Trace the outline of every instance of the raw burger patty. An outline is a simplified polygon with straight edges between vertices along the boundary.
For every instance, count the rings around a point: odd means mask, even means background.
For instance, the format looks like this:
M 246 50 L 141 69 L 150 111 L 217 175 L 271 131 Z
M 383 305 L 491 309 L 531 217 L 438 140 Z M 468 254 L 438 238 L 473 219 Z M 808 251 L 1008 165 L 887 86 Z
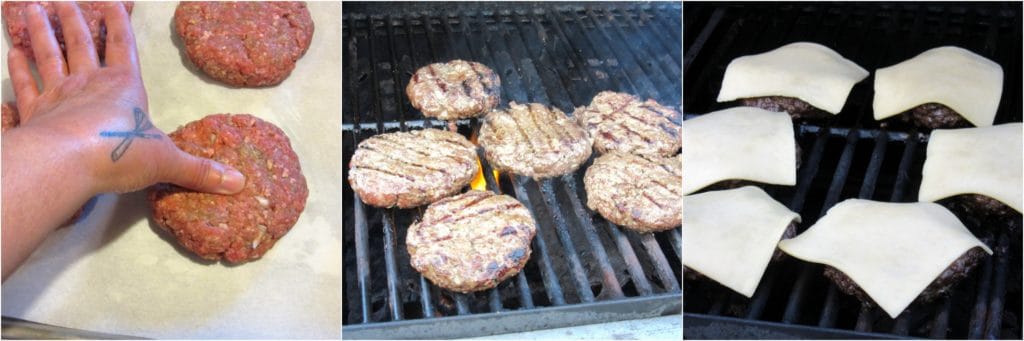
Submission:
M 415 72 L 406 88 L 406 92 L 413 107 L 419 109 L 424 115 L 444 120 L 453 120 L 478 116 L 495 108 L 500 99 L 500 79 L 489 67 L 479 63 L 462 60 L 454 60 L 446 63 L 435 63 L 422 67 Z
M 511 102 L 508 109 L 493 111 L 486 116 L 480 129 L 479 142 L 484 149 L 486 158 L 498 169 L 509 171 L 515 174 L 540 178 L 554 177 L 574 171 L 589 158 L 592 152 L 592 143 L 586 132 L 578 126 L 559 109 L 535 103 L 524 105 Z
M 20 123 L 20 116 L 14 103 L 4 102 L 2 105 L 2 131 L 6 131 L 12 128 L 17 127 Z
M 21 49 L 30 60 L 34 60 L 34 54 L 32 50 L 30 38 L 24 13 L 32 3 L 39 3 L 49 16 L 50 24 L 56 35 L 56 39 L 62 50 L 66 51 L 61 25 L 53 2 L 45 1 L 40 2 L 4 1 L 2 5 L 2 12 L 13 47 Z M 105 50 L 106 27 L 101 25 L 103 16 L 102 9 L 111 3 L 84 1 L 79 1 L 77 3 L 90 32 L 98 54 L 102 60 Z M 122 1 L 129 15 L 133 8 L 133 1 Z
M 745 106 L 758 107 L 767 110 L 777 112 L 787 112 L 794 120 L 805 119 L 821 119 L 829 117 L 833 115 L 821 110 L 798 98 L 778 96 L 769 96 L 765 97 L 745 98 L 739 100 Z
M 587 170 L 584 179 L 588 207 L 598 212 L 608 220 L 616 224 L 642 233 L 668 230 L 681 225 L 682 217 L 682 154 L 672 157 L 640 156 L 626 153 L 612 152 L 597 158 Z
M 234 167 L 246 176 L 246 185 L 240 193 L 233 195 L 223 195 L 202 193 L 167 184 L 156 185 L 148 192 L 155 220 L 161 228 L 172 233 L 181 245 L 204 259 L 215 260 L 223 259 L 233 264 L 258 259 L 292 228 L 304 208 L 308 192 L 298 159 L 283 131 L 272 124 L 247 114 L 216 114 L 188 124 L 168 135 L 177 146 L 190 154 L 215 160 Z
M 679 151 L 681 144 L 681 113 L 669 107 L 663 106 L 653 100 L 641 101 L 636 97 L 628 94 L 605 91 L 596 95 L 589 106 L 578 108 L 574 114 L 575 118 L 588 132 L 594 141 L 594 147 L 600 154 L 616 151 L 644 155 L 671 156 Z
M 452 132 L 434 129 L 425 129 L 408 132 L 399 132 L 376 135 L 360 143 L 350 162 L 349 181 L 353 189 L 365 203 L 379 207 L 390 207 L 409 208 L 427 204 L 457 193 L 468 184 L 479 170 L 475 146 L 462 135 Z
M 314 26 L 305 2 L 182 2 L 177 7 L 174 18 L 174 24 L 178 35 L 182 38 L 188 57 L 198 68 L 211 77 L 233 86 L 252 87 L 276 85 L 289 76 L 297 60 L 304 55 L 311 42 Z
M 531 255 L 531 242 L 536 233 L 535 223 L 530 213 L 521 203 L 509 196 L 474 190 L 463 194 L 443 199 L 432 204 L 427 208 L 421 220 L 409 227 L 406 243 L 412 267 L 436 285 L 454 291 L 466 293 L 492 288 L 502 281 L 515 275 L 524 267 Z
M 923 291 L 914 302 L 928 302 L 948 292 L 957 283 L 968 276 L 971 271 L 979 264 L 981 259 L 987 255 L 985 251 L 977 246 L 967 251 L 959 257 L 931 283 Z M 835 283 L 838 288 L 845 293 L 856 297 L 863 303 L 869 305 L 877 305 L 852 279 L 836 268 L 825 265 L 824 275 Z

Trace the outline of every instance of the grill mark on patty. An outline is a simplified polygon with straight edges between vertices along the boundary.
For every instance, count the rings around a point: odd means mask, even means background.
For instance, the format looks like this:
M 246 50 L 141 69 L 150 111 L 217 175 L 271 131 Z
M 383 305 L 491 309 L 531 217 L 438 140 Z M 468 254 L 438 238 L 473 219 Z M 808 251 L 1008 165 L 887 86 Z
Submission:
M 557 133 L 554 135 L 551 134 L 551 129 L 545 129 L 547 124 L 543 125 L 539 124 L 537 119 L 539 115 L 535 110 L 535 105 L 532 103 L 526 105 L 527 109 L 527 116 L 536 129 L 536 132 L 548 138 L 554 138 L 556 141 L 561 142 L 561 140 Z M 548 109 L 542 106 L 539 110 L 544 111 Z
M 400 178 L 406 180 L 410 183 L 416 183 L 415 179 L 411 176 L 403 174 L 391 172 L 391 171 L 369 166 L 361 165 L 355 168 L 359 170 L 364 170 L 373 171 Z
M 408 143 L 411 142 L 398 136 L 393 136 L 390 134 L 378 135 L 376 141 L 384 141 L 393 147 L 395 151 L 407 150 L 428 158 L 448 158 L 456 160 L 458 164 L 475 161 L 472 158 L 463 158 L 457 157 L 463 155 L 457 149 L 449 148 L 431 148 L 431 145 L 423 143 Z M 430 141 L 438 141 L 424 134 L 420 134 L 417 136 L 424 136 Z M 440 155 L 434 155 L 429 152 L 440 152 Z M 467 148 L 467 147 L 460 144 L 460 147 Z M 474 153 L 467 150 L 467 154 Z
M 512 110 L 515 110 L 511 108 L 507 111 L 504 111 L 504 114 L 509 117 L 512 121 L 512 125 L 515 129 L 519 133 L 521 138 L 517 140 L 512 141 L 513 144 L 525 144 L 529 148 L 528 152 L 531 154 L 536 154 L 538 149 L 534 145 L 527 132 L 517 118 L 518 115 L 514 115 Z M 494 128 L 495 132 L 506 130 L 509 127 L 503 127 L 495 126 Z
M 428 64 L 427 67 L 428 71 L 431 75 L 431 79 L 438 89 L 440 89 L 443 94 L 448 92 L 447 86 L 440 77 L 438 77 L 436 72 L 434 68 L 434 64 Z
M 485 93 L 485 96 L 493 95 L 493 81 L 492 85 L 488 85 L 488 84 L 484 82 L 485 74 L 481 73 L 477 68 L 475 63 L 468 63 L 470 67 L 476 76 L 476 80 L 481 84 L 481 87 Z M 488 79 L 492 78 L 489 75 Z
M 676 126 L 682 126 L 676 124 L 664 113 L 650 106 L 650 104 L 644 103 L 638 107 L 645 109 L 650 112 L 654 114 L 654 116 L 668 122 L 659 122 L 657 123 L 651 122 L 651 124 L 655 124 L 659 126 L 662 130 L 669 134 L 674 138 L 678 138 L 678 134 Z
M 443 174 L 448 175 L 449 173 L 446 169 L 433 167 L 428 165 L 414 162 L 403 158 L 397 158 L 392 155 L 402 155 L 399 153 L 386 153 L 373 147 L 365 146 L 361 148 L 361 149 L 378 154 L 384 159 L 394 162 L 396 167 L 400 167 L 402 164 L 409 165 L 419 168 L 425 169 L 436 172 L 439 172 Z
M 439 220 L 438 223 L 453 224 L 468 219 L 478 217 L 489 212 L 497 210 L 506 210 L 514 208 L 520 205 L 517 201 L 516 203 L 511 203 L 500 205 L 493 205 L 489 207 L 482 208 L 472 212 L 467 212 L 458 216 L 451 216 L 444 220 Z M 468 208 L 468 207 L 462 209 L 459 213 L 465 212 Z
M 644 197 L 655 205 L 660 209 L 667 209 L 667 206 L 662 204 L 656 200 L 647 192 L 643 192 L 642 195 Z
M 474 205 L 490 197 L 487 193 L 475 192 L 470 191 L 460 197 L 449 197 L 436 202 L 434 204 L 442 209 L 443 211 L 449 213 L 438 218 L 428 220 L 424 219 L 423 223 L 428 223 L 432 224 L 449 219 L 455 213 Z

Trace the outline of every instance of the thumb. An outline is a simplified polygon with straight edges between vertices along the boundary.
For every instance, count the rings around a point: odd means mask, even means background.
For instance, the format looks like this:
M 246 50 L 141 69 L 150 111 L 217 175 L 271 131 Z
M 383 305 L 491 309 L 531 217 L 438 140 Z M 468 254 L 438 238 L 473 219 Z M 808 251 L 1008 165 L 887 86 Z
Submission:
M 211 160 L 194 156 L 179 150 L 178 155 L 166 169 L 170 171 L 164 180 L 171 183 L 198 191 L 219 194 L 234 194 L 240 192 L 245 186 L 245 176 L 233 167 Z

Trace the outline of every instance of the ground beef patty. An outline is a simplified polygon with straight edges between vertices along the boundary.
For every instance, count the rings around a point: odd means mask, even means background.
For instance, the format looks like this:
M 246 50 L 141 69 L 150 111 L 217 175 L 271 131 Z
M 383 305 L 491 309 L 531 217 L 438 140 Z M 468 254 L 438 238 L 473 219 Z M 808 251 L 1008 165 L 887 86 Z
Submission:
M 937 103 L 927 103 L 915 107 L 899 116 L 905 122 L 910 122 L 916 126 L 933 129 L 948 128 L 957 128 L 972 127 L 973 125 L 957 112 L 947 106 Z
M 914 302 L 928 302 L 948 292 L 957 283 L 969 275 L 970 271 L 978 264 L 983 257 L 987 256 L 986 252 L 978 246 L 967 251 L 958 258 L 931 283 L 922 292 Z M 825 265 L 824 275 L 835 283 L 838 289 L 847 294 L 857 297 L 860 301 L 866 305 L 873 306 L 877 305 L 852 279 L 836 268 Z
M 314 26 L 305 2 L 253 2 L 183 2 L 178 5 L 174 18 L 176 31 L 183 41 L 188 57 L 198 68 L 211 77 L 230 85 L 245 87 L 257 87 L 275 85 L 287 78 L 295 66 L 296 61 L 304 55 L 311 42 Z
M 956 195 L 938 202 L 952 211 L 976 218 L 999 217 L 1006 217 L 1020 214 L 1014 209 L 999 201 L 988 196 L 977 194 Z
M 209 158 L 236 168 L 247 177 L 244 189 L 235 195 L 223 195 L 202 193 L 167 184 L 156 185 L 148 192 L 155 220 L 161 228 L 172 233 L 181 245 L 204 259 L 215 260 L 223 259 L 233 264 L 258 259 L 292 228 L 304 208 L 308 192 L 298 159 L 283 131 L 272 124 L 247 114 L 216 114 L 188 124 L 169 135 L 176 145 L 186 152 L 200 157 Z
M 4 1 L 2 5 L 2 12 L 13 47 L 21 49 L 30 60 L 34 60 L 34 54 L 32 50 L 28 27 L 24 14 L 31 3 L 39 3 L 46 12 L 50 21 L 50 25 L 54 31 L 58 43 L 62 50 L 66 52 L 61 23 L 58 17 L 56 8 L 53 2 L 47 1 L 36 2 L 32 1 Z M 106 27 L 101 24 L 103 16 L 102 9 L 111 3 L 84 1 L 79 1 L 77 3 L 90 32 L 98 54 L 102 60 L 105 50 Z M 133 8 L 133 1 L 122 1 L 129 15 Z
M 787 112 L 793 120 L 809 119 L 813 120 L 826 118 L 833 115 L 817 108 L 804 101 L 797 98 L 780 96 L 768 96 L 764 97 L 745 98 L 740 99 L 740 103 L 745 106 L 756 107 L 775 112 Z
M 667 230 L 680 226 L 682 219 L 682 155 L 672 157 L 640 156 L 626 153 L 612 152 L 597 158 L 587 170 L 584 179 L 588 207 L 598 212 L 608 220 L 616 224 L 643 233 Z
M 435 63 L 422 67 L 415 72 L 406 88 L 406 93 L 412 106 L 420 110 L 425 116 L 437 118 L 443 120 L 455 120 L 465 118 L 475 117 L 488 112 L 496 107 L 500 100 L 500 78 L 488 67 L 480 63 L 462 60 L 453 60 L 446 63 Z
M 594 148 L 601 154 L 614 151 L 645 155 L 670 156 L 678 152 L 681 145 L 681 113 L 669 107 L 663 106 L 653 100 L 641 101 L 636 97 L 628 94 L 605 91 L 595 96 L 589 106 L 578 108 L 573 115 L 579 124 L 585 128 L 594 141 Z
M 479 170 L 475 146 L 463 136 L 453 132 L 435 129 L 425 129 L 409 132 L 399 132 L 376 135 L 360 143 L 350 162 L 349 182 L 354 190 L 365 203 L 379 207 L 390 207 L 409 208 L 427 204 L 457 193 L 468 184 Z
M 409 227 L 406 243 L 412 266 L 435 284 L 446 289 L 466 293 L 493 288 L 500 282 L 515 275 L 524 267 L 531 255 L 531 242 L 536 233 L 536 225 L 528 209 L 514 198 L 489 192 L 473 190 L 463 194 L 443 199 L 432 204 L 427 208 L 421 220 Z
M 592 153 L 592 143 L 587 133 L 570 119 L 559 109 L 536 103 L 524 105 L 511 102 L 508 109 L 493 111 L 486 116 L 480 130 L 478 141 L 484 149 L 486 158 L 497 168 L 501 170 L 510 171 L 515 174 L 540 178 L 554 177 L 575 171 Z
M 20 124 L 20 116 L 14 103 L 4 102 L 2 105 L 2 129 L 0 132 L 9 130 L 10 129 L 16 127 Z

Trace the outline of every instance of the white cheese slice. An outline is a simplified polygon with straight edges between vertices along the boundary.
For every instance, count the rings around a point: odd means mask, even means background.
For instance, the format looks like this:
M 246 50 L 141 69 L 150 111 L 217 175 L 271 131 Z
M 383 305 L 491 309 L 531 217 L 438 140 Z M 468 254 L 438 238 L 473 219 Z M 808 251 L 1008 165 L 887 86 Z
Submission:
M 799 221 L 800 216 L 776 201 L 761 189 L 753 185 L 740 188 L 707 192 L 684 197 L 683 245 L 686 255 L 683 259 L 684 265 L 747 297 L 753 295 L 787 226 L 794 221 Z
M 919 105 L 933 102 L 942 104 L 954 110 L 977 127 L 992 126 L 1000 100 L 1003 84 L 1003 71 L 1000 65 L 963 48 L 951 46 L 944 46 L 926 51 L 915 57 L 895 65 L 877 70 L 875 76 L 873 110 L 875 119 L 880 120 L 896 115 Z
M 794 185 L 796 181 L 795 139 L 792 121 L 786 113 L 773 112 L 753 107 L 736 107 L 706 114 L 686 121 L 683 125 L 683 194 L 689 194 L 714 183 L 724 180 L 739 179 L 782 185 Z
M 952 213 L 940 205 L 932 203 L 889 203 L 858 199 L 849 199 L 834 206 L 814 225 L 797 237 L 781 241 L 778 248 L 801 260 L 829 265 L 843 272 L 868 294 L 889 316 L 895 318 L 920 295 L 923 290 L 960 256 L 972 248 L 981 247 L 991 255 L 991 250 L 969 232 Z
M 727 67 L 717 101 L 722 102 L 743 98 L 770 96 L 781 96 L 798 98 L 820 109 L 833 114 L 839 113 L 844 105 L 853 86 L 868 76 L 869 72 L 831 49 L 819 44 L 804 42 L 795 42 L 764 53 L 736 58 Z
M 931 134 L 927 149 L 927 157 L 923 166 L 921 186 L 919 192 L 919 201 L 934 201 L 961 194 L 981 194 L 995 199 L 1020 212 L 1024 198 L 1022 178 L 1024 178 L 1022 152 L 1024 125 L 1020 122 L 986 127 L 945 130 L 935 130 Z

